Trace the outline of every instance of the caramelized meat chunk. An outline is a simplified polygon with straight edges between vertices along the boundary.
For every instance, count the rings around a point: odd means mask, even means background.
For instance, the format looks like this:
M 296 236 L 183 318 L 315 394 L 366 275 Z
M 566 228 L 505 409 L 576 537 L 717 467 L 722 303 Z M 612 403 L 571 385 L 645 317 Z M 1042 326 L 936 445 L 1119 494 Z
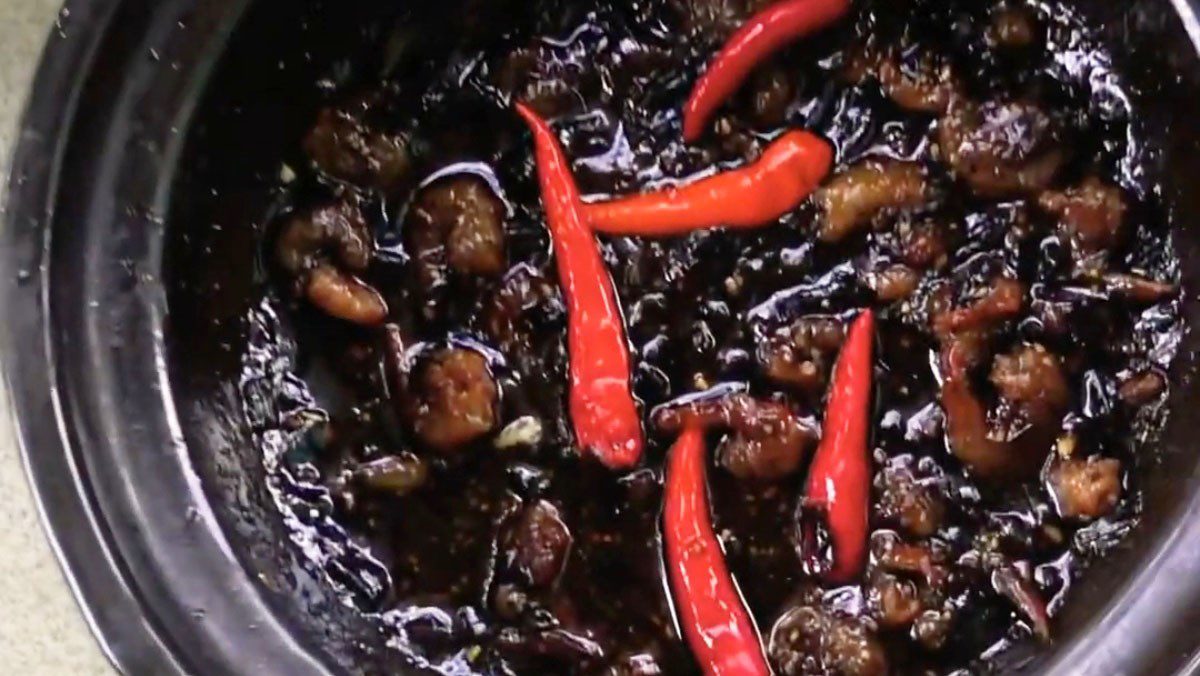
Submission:
M 946 430 L 952 451 L 974 473 L 985 479 L 1007 479 L 1027 477 L 1035 471 L 1048 452 L 1060 427 L 1061 417 L 1069 400 L 1069 390 L 1058 357 L 1038 345 L 1020 345 L 1012 354 L 998 357 L 992 370 L 992 380 L 1008 410 L 1002 410 L 999 420 L 990 420 L 987 408 L 976 394 L 970 380 L 970 348 L 965 349 L 959 341 L 951 340 L 942 350 L 943 382 L 941 400 L 946 417 Z
M 912 582 L 887 573 L 879 573 L 871 577 L 867 590 L 868 599 L 881 626 L 890 629 L 904 628 L 912 624 L 924 609 L 916 585 Z
M 917 289 L 921 280 L 921 274 L 906 265 L 896 264 L 867 273 L 865 281 L 867 286 L 874 292 L 877 299 L 883 302 L 892 303 L 908 299 Z
M 1057 462 L 1049 469 L 1047 484 L 1062 517 L 1072 519 L 1095 519 L 1108 515 L 1116 505 L 1121 495 L 1121 464 L 1117 459 L 1091 457 L 1086 459 L 1071 458 Z
M 707 398 L 680 405 L 661 408 L 654 414 L 655 424 L 664 431 L 674 433 L 693 425 L 731 429 L 731 433 L 722 443 L 717 452 L 718 461 L 725 469 L 738 478 L 770 481 L 782 478 L 795 472 L 808 451 L 815 443 L 817 435 L 812 423 L 797 416 L 788 406 L 777 402 L 757 400 L 745 394 L 735 394 L 728 396 Z
M 573 541 L 572 535 L 554 505 L 544 499 L 523 508 L 502 537 L 502 558 L 510 570 L 518 574 L 529 584 L 542 588 L 551 586 L 557 579 L 565 566 Z
M 1167 389 L 1167 380 L 1163 373 L 1155 369 L 1147 369 L 1133 374 L 1121 381 L 1118 390 L 1118 395 L 1125 404 L 1132 407 L 1140 407 L 1157 401 Z
M 372 128 L 363 121 L 371 104 L 365 100 L 357 100 L 345 106 L 328 108 L 321 111 L 315 124 L 304 139 L 304 150 L 319 169 L 331 177 L 365 188 L 372 188 L 388 193 L 393 193 L 403 186 L 410 176 L 412 163 L 407 140 L 403 135 L 386 133 Z
M 444 285 L 449 268 L 463 275 L 496 276 L 505 270 L 504 205 L 484 180 L 474 175 L 442 179 L 423 188 L 410 208 L 405 228 L 407 246 L 414 259 L 419 283 L 430 290 Z
M 817 394 L 824 390 L 829 371 L 845 337 L 846 326 L 840 319 L 827 316 L 810 316 L 799 319 L 789 326 L 779 328 L 766 336 L 759 346 L 758 358 L 764 376 L 775 383 L 810 394 Z
M 938 142 L 940 155 L 957 177 L 968 184 L 977 195 L 995 198 L 1033 193 L 1046 189 L 1057 174 L 1066 157 L 1058 136 L 1057 125 L 1039 106 L 1026 102 L 991 102 L 980 105 L 965 103 L 954 106 L 938 126 Z
M 924 170 L 920 165 L 907 162 L 866 160 L 839 173 L 825 186 L 819 190 L 815 198 L 822 212 L 818 235 L 824 242 L 837 242 L 864 228 L 880 214 L 922 207 L 931 199 L 930 190 Z
M 1077 186 L 1061 191 L 1047 191 L 1038 196 L 1037 202 L 1040 208 L 1056 216 L 1059 220 L 1060 228 L 1073 242 L 1080 253 L 1084 255 L 1107 250 L 1113 247 L 1118 241 L 1127 209 L 1123 193 L 1120 188 L 1107 184 L 1095 177 L 1089 177 Z
M 878 505 L 878 513 L 881 518 L 898 526 L 911 535 L 922 538 L 931 536 L 941 527 L 945 514 L 946 507 L 944 497 L 933 484 L 919 482 L 906 467 L 887 467 L 880 474 L 881 489 Z
M 938 114 L 944 113 L 961 94 L 962 86 L 949 63 L 935 54 L 922 50 L 910 51 L 906 56 L 893 49 L 879 59 L 877 73 L 880 84 L 885 93 L 900 107 L 911 112 Z
M 1033 424 L 1056 423 L 1070 401 L 1070 390 L 1065 378 L 1061 362 L 1057 355 L 1036 344 L 1024 344 L 1009 354 L 996 356 L 990 378 L 1004 400 L 1017 406 L 1028 420 Z
M 1178 285 L 1160 281 L 1136 274 L 1111 272 L 1103 275 L 1104 285 L 1109 293 L 1135 304 L 1144 305 L 1150 305 L 1171 299 L 1178 295 L 1179 291 Z
M 879 676 L 888 673 L 888 664 L 885 651 L 872 630 L 860 621 L 837 616 L 819 605 L 819 599 L 806 599 L 784 610 L 774 622 L 767 639 L 767 654 L 777 674 L 784 676 L 798 676 L 815 673 L 830 673 L 845 676 Z
M 933 315 L 933 324 L 935 332 L 942 336 L 962 332 L 984 331 L 999 323 L 1017 317 L 1023 305 L 1025 289 L 1019 281 L 1004 276 L 995 280 L 985 295 L 965 307 L 937 312 Z
M 365 325 L 382 324 L 388 313 L 387 305 L 378 292 L 353 274 L 364 272 L 369 265 L 374 244 L 362 213 L 357 204 L 350 200 L 340 200 L 331 204 L 292 215 L 284 225 L 276 242 L 276 259 L 283 270 L 295 278 L 299 287 L 310 302 L 331 316 Z
M 400 397 L 403 411 L 410 421 L 414 431 L 423 444 L 442 453 L 454 453 L 494 431 L 497 425 L 497 387 L 484 356 L 475 350 L 458 347 L 439 349 L 430 356 L 411 378 L 405 378 L 402 386 L 404 390 Z
M 1037 587 L 1014 566 L 1004 565 L 992 570 L 992 583 L 995 590 L 1013 603 L 1029 623 L 1035 635 L 1043 642 L 1047 642 L 1051 639 L 1050 620 L 1045 601 Z

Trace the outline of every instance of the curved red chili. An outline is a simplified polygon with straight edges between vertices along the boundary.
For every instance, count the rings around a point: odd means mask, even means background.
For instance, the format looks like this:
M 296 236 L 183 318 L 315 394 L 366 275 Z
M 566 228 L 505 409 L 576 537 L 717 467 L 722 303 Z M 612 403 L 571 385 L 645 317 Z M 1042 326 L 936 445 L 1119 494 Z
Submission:
M 773 141 L 756 161 L 744 167 L 716 174 L 679 187 L 584 205 L 584 217 L 593 229 L 609 234 L 659 236 L 675 235 L 701 228 L 719 226 L 750 228 L 769 224 L 797 206 L 812 193 L 829 172 L 833 159 L 832 147 L 816 135 L 803 131 L 789 131 Z
M 872 399 L 874 320 L 872 311 L 866 308 L 853 323 L 836 364 L 824 420 L 822 437 L 809 472 L 803 507 L 823 517 L 832 541 L 833 563 L 823 576 L 830 582 L 845 583 L 854 580 L 864 568 L 868 547 L 868 521 L 871 480 L 869 441 Z M 809 530 L 803 538 L 809 545 L 814 538 Z M 810 521 L 803 526 L 810 530 L 813 525 Z
M 696 425 L 684 429 L 670 451 L 664 498 L 664 535 L 666 558 L 673 596 L 685 636 L 703 672 L 709 676 L 765 676 L 771 673 L 762 651 L 759 635 L 728 570 L 720 544 L 713 532 L 708 501 L 705 474 L 705 443 L 703 430 Z
M 693 89 L 684 109 L 683 135 L 685 140 L 692 142 L 701 136 L 705 126 L 717 108 L 734 94 L 754 68 L 774 53 L 794 41 L 819 30 L 837 21 L 850 7 L 850 0 L 784 0 L 765 9 L 755 15 L 736 31 L 711 63 Z
M 568 312 L 568 344 L 571 380 L 569 403 L 573 427 L 580 446 L 610 468 L 624 468 L 636 464 L 641 456 L 643 441 L 640 417 L 632 395 L 630 361 L 622 318 L 610 277 L 602 262 L 596 241 L 583 221 L 579 194 L 564 154 L 554 133 L 540 117 L 525 105 L 517 103 L 516 110 L 533 132 L 542 198 Z

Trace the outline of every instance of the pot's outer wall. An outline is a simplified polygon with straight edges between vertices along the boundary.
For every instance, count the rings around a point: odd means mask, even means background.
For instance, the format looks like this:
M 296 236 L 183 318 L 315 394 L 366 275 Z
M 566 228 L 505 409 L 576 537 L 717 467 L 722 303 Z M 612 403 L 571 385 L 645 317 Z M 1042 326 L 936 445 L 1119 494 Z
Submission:
M 387 30 L 409 5 L 358 0 L 126 0 L 69 1 L 69 14 L 47 48 L 14 159 L 4 243 L 4 360 L 18 412 L 22 443 L 44 514 L 78 593 L 114 662 L 127 673 L 371 673 L 400 670 L 372 628 L 330 595 L 295 553 L 264 488 L 260 455 L 250 442 L 236 388 L 247 310 L 256 301 L 254 236 L 272 199 L 279 158 L 288 156 L 319 104 L 313 82 L 339 59 L 371 63 Z M 1147 482 L 1144 524 L 1119 551 L 1089 572 L 1056 624 L 1060 637 L 1049 651 L 1033 659 L 1011 655 L 1013 670 L 1074 674 L 1157 674 L 1196 671 L 1189 663 L 1200 640 L 1200 467 L 1189 406 L 1200 394 L 1195 375 L 1200 333 L 1186 338 L 1172 380 L 1173 417 Z M 1137 115 L 1158 149 L 1148 167 L 1165 186 L 1188 289 L 1200 289 L 1200 192 L 1192 186 L 1200 171 L 1200 63 L 1187 29 L 1200 39 L 1200 28 L 1183 0 L 1122 3 L 1093 0 L 1078 3 L 1119 49 L 1117 69 L 1133 82 Z M 1192 293 L 1184 308 L 1189 325 L 1200 325 L 1200 303 Z

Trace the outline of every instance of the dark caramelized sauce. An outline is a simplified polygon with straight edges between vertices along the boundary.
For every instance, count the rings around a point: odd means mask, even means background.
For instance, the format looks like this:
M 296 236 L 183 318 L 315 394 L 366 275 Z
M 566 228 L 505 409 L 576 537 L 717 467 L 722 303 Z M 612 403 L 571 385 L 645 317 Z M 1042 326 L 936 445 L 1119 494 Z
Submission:
M 379 248 L 365 278 L 387 298 L 395 321 L 420 353 L 457 340 L 486 349 L 501 390 L 500 427 L 527 415 L 540 423 L 541 439 L 531 448 L 494 449 L 491 437 L 447 457 L 421 448 L 393 406 L 381 334 L 332 320 L 293 298 L 286 278 L 253 318 L 256 329 L 242 384 L 251 408 L 262 391 L 282 392 L 279 418 L 259 424 L 275 495 L 299 542 L 357 607 L 376 615 L 414 665 L 455 673 L 634 672 L 644 656 L 669 674 L 697 671 L 674 625 L 657 530 L 666 439 L 653 434 L 640 469 L 619 475 L 577 458 L 566 413 L 565 314 L 557 292 L 537 301 L 512 344 L 497 345 L 486 319 L 500 280 L 454 275 L 440 288 L 424 288 L 415 281 L 402 227 L 414 187 L 433 172 L 481 174 L 501 190 L 509 266 L 556 280 L 534 176 L 530 141 L 507 107 L 514 93 L 543 93 L 583 191 L 596 197 L 641 190 L 749 160 L 782 128 L 809 128 L 835 143 L 840 169 L 867 157 L 920 161 L 943 197 L 919 216 L 941 225 L 952 242 L 945 267 L 928 270 L 911 298 L 893 305 L 876 300 L 863 273 L 895 258 L 896 232 L 892 224 L 827 245 L 813 237 L 817 208 L 807 204 L 771 227 L 741 234 L 716 230 L 665 240 L 603 239 L 602 248 L 625 313 L 642 411 L 708 384 L 741 381 L 758 397 L 785 397 L 803 415 L 821 420 L 822 396 L 789 393 L 764 378 L 755 357 L 764 334 L 807 314 L 844 316 L 869 303 L 881 311 L 875 413 L 876 515 L 884 468 L 906 471 L 937 490 L 946 514 L 928 543 L 943 553 L 950 579 L 937 606 L 955 614 L 939 650 L 920 643 L 909 628 L 879 628 L 864 588 L 826 589 L 823 605 L 835 616 L 868 618 L 894 672 L 919 673 L 980 666 L 1009 643 L 1031 640 L 1029 621 L 998 593 L 978 559 L 998 555 L 1032 579 L 1053 613 L 1088 559 L 1101 555 L 1137 522 L 1140 441 L 1161 422 L 1155 406 L 1133 410 L 1118 401 L 1118 382 L 1132 371 L 1169 365 L 1181 325 L 1174 299 L 1144 307 L 1080 286 L 1066 269 L 1074 265 L 1051 236 L 1055 223 L 1023 197 L 983 199 L 952 177 L 932 153 L 938 116 L 904 111 L 870 78 L 857 85 L 846 78 L 847 60 L 862 45 L 901 45 L 903 54 L 931 52 L 953 65 L 970 100 L 1035 100 L 1060 126 L 1055 142 L 1070 149 L 1056 189 L 1093 175 L 1122 187 L 1128 202 L 1125 239 L 1109 255 L 1110 267 L 1171 281 L 1177 273 L 1161 208 L 1143 177 L 1137 126 L 1107 54 L 1067 10 L 1055 4 L 1013 5 L 1034 18 L 1036 45 L 1005 51 L 988 42 L 994 3 L 925 0 L 863 3 L 842 26 L 791 47 L 771 63 L 776 79 L 759 78 L 722 111 L 713 131 L 694 147 L 681 143 L 679 109 L 697 73 L 724 36 L 712 15 L 744 16 L 749 4 L 727 0 L 509 3 L 486 22 L 471 12 L 441 18 L 448 39 L 443 52 L 417 62 L 397 47 L 396 63 L 372 91 L 338 92 L 337 98 L 369 97 L 372 124 L 403 137 L 413 156 L 412 182 L 398 191 L 358 190 Z M 1073 393 L 1064 427 L 1086 451 L 1122 461 L 1124 489 L 1114 510 L 1089 524 L 1062 518 L 1040 480 L 1007 485 L 974 480 L 948 450 L 938 398 L 937 341 L 929 329 L 928 298 L 947 279 L 962 288 L 984 287 L 999 269 L 1021 279 L 1030 299 L 1056 303 L 1071 318 L 1068 332 L 1052 333 L 1032 310 L 994 330 L 995 351 L 1036 340 L 1062 357 Z M 713 464 L 709 472 L 716 528 L 747 603 L 764 634 L 801 591 L 815 585 L 798 560 L 791 536 L 803 473 L 770 485 L 740 480 Z M 504 577 L 504 528 L 526 503 L 552 502 L 574 538 L 564 570 L 551 590 L 524 590 Z M 423 485 L 404 496 L 363 488 L 355 472 L 364 463 L 412 451 L 430 465 Z M 295 167 L 286 202 L 297 210 L 353 191 L 310 167 Z M 511 71 L 532 62 L 544 76 L 533 90 Z M 602 652 L 545 638 L 554 628 L 591 642 Z M 880 515 L 879 530 L 896 527 Z

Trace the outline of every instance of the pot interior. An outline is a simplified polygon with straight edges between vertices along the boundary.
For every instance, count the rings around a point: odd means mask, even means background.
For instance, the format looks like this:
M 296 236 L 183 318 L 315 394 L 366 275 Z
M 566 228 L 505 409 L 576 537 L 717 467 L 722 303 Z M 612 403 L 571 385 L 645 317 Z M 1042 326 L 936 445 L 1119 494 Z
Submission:
M 332 91 L 369 83 L 386 69 L 404 68 L 414 52 L 432 63 L 447 59 L 453 41 L 440 39 L 439 28 L 465 4 L 458 0 L 431 3 L 382 3 L 365 0 L 261 0 L 250 4 L 236 23 L 212 72 L 205 75 L 198 106 L 186 119 L 186 139 L 171 182 L 164 262 L 169 318 L 165 337 L 170 387 L 191 461 L 231 548 L 281 621 L 332 669 L 356 672 L 395 671 L 396 660 L 376 619 L 364 617 L 344 602 L 345 588 L 372 583 L 362 579 L 329 581 L 330 571 L 346 570 L 356 553 L 348 537 L 318 518 L 307 521 L 278 508 L 268 487 L 277 437 L 271 432 L 282 402 L 296 389 L 287 323 L 266 309 L 270 288 L 256 243 L 280 204 L 280 163 L 304 163 L 297 154 L 301 138 Z M 1076 6 L 1112 48 L 1116 69 L 1134 94 L 1133 109 L 1148 141 L 1145 184 L 1159 184 L 1173 224 L 1186 288 L 1195 288 L 1200 274 L 1200 237 L 1191 225 L 1200 218 L 1200 193 L 1191 185 L 1200 172 L 1200 118 L 1191 112 L 1200 97 L 1200 61 L 1173 6 L 1164 0 L 1123 3 L 1082 0 Z M 1200 456 L 1194 452 L 1186 405 L 1200 395 L 1195 377 L 1197 336 L 1185 337 L 1171 382 L 1171 422 L 1144 465 L 1145 485 L 1142 523 L 1113 554 L 1087 571 L 1056 620 L 1056 644 L 1034 655 L 1019 649 L 1007 658 L 1010 667 L 1036 670 L 1057 659 L 1077 657 L 1087 638 L 1113 631 L 1113 615 L 1129 598 L 1170 582 L 1137 578 L 1153 556 L 1180 531 L 1180 520 L 1200 488 Z M 1191 651 L 1189 636 L 1153 638 L 1156 648 L 1137 658 L 1144 673 L 1162 673 Z M 1187 629 L 1200 620 L 1200 604 L 1183 604 L 1168 613 L 1170 626 Z M 1190 322 L 1200 311 L 1194 294 L 1188 294 L 1183 311 Z M 248 377 L 245 365 L 250 358 L 268 378 Z M 1139 642 L 1143 636 L 1111 638 Z

